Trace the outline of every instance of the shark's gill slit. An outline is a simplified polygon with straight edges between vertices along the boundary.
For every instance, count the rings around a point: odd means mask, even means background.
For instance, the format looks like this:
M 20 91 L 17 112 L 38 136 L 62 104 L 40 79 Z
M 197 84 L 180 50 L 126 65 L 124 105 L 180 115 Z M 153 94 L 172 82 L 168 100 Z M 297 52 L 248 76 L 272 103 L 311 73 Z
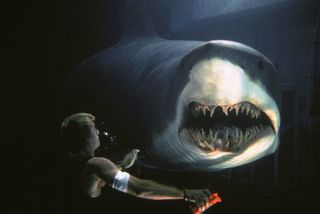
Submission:
M 192 137 L 195 144 L 205 151 L 212 152 L 216 151 L 233 152 L 237 152 L 263 136 L 263 134 L 266 129 L 270 129 L 274 130 L 273 124 L 267 115 L 259 108 L 250 102 L 245 101 L 232 105 L 207 105 L 196 102 L 190 102 L 185 110 L 184 117 L 181 129 L 187 129 Z

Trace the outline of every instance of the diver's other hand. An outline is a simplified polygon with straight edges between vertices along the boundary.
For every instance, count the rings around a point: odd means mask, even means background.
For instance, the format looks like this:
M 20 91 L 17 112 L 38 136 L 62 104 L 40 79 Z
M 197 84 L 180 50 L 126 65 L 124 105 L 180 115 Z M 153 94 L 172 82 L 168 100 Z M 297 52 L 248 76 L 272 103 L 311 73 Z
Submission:
M 131 152 L 126 155 L 120 164 L 121 168 L 123 169 L 127 169 L 131 167 L 135 162 L 137 158 L 138 154 L 141 151 L 137 149 L 133 149 Z
M 185 200 L 189 202 L 192 202 L 196 204 L 196 206 L 201 207 L 205 207 L 209 206 L 208 202 L 210 195 L 211 197 L 211 192 L 207 189 L 184 189 L 185 195 Z

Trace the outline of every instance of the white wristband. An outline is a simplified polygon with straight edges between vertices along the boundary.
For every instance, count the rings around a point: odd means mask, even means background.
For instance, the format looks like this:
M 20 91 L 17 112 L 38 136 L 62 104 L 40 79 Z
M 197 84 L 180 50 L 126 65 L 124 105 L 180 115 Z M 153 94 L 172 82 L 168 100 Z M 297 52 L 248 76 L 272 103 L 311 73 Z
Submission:
M 130 176 L 130 174 L 126 172 L 123 172 L 119 170 L 116 174 L 113 182 L 112 187 L 113 188 L 119 191 L 124 192 L 126 193 L 128 188 L 128 184 Z

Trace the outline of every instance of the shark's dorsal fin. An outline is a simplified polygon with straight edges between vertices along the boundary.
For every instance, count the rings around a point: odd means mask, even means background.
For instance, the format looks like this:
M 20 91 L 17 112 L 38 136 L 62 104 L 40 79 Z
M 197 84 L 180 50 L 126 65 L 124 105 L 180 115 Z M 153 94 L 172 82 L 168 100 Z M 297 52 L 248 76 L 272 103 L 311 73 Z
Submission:
M 148 38 L 157 37 L 157 34 L 154 28 L 148 6 L 146 0 L 127 0 L 125 1 L 124 10 L 123 28 L 122 30 L 120 42 L 125 42 L 131 40 L 133 40 L 139 38 Z

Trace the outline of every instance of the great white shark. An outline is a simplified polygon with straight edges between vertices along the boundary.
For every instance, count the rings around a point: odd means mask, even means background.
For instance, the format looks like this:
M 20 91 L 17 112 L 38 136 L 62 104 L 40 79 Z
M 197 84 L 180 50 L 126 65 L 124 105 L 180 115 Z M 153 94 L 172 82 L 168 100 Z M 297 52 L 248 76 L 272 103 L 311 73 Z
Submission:
M 240 43 L 222 40 L 208 41 L 186 41 L 161 39 L 152 31 L 152 24 L 147 22 L 148 17 L 142 9 L 131 10 L 135 1 L 129 1 L 127 8 L 128 15 L 126 19 L 121 40 L 115 45 L 94 55 L 80 64 L 67 78 L 64 91 L 66 112 L 86 111 L 94 114 L 108 122 L 123 143 L 133 148 L 139 147 L 144 153 L 144 157 L 138 162 L 145 166 L 154 167 L 171 170 L 177 170 L 207 172 L 230 168 L 249 163 L 272 153 L 277 149 L 279 142 L 280 115 L 279 110 L 279 88 L 277 72 L 271 61 L 262 54 L 252 48 Z

